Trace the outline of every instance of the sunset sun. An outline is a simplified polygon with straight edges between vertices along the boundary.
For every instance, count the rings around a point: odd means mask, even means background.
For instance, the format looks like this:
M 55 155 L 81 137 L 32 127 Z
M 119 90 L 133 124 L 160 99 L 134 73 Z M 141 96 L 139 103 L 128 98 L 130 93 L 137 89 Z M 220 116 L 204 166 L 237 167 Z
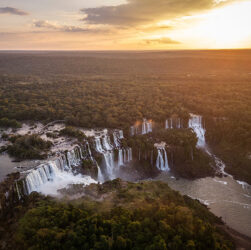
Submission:
M 198 24 L 191 28 L 192 32 L 197 36 L 201 36 L 201 40 L 207 39 L 210 47 L 228 48 L 235 47 L 242 47 L 248 44 L 248 39 L 251 35 L 251 27 L 250 29 L 251 21 L 251 2 L 245 2 L 243 3 L 235 4 L 222 8 L 215 10 L 208 14 L 203 17 L 202 15 L 202 20 L 198 22 Z

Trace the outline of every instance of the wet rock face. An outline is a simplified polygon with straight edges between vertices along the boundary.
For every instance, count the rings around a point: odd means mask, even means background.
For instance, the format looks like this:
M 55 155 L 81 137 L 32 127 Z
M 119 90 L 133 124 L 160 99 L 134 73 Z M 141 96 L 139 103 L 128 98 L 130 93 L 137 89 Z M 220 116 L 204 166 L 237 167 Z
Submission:
M 13 207 L 13 206 L 19 202 L 19 197 L 18 199 L 17 191 L 15 186 L 16 182 L 20 177 L 20 173 L 15 173 L 8 175 L 6 179 L 0 185 L 0 217 L 3 217 L 8 210 L 8 209 Z

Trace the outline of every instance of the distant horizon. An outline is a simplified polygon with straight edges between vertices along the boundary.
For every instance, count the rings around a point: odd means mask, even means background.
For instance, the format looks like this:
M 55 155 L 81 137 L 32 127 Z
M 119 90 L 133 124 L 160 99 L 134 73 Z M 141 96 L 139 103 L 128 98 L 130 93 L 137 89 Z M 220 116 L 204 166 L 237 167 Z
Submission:
M 80 0 L 59 0 L 49 1 L 3 0 L 0 4 L 0 50 L 34 50 L 85 51 L 112 51 L 116 50 L 136 51 L 141 50 L 145 51 L 152 50 L 197 50 L 240 49 L 251 48 L 251 31 L 250 27 L 251 19 L 251 0 L 198 0 L 194 1 L 172 0 L 149 0 L 145 1 L 139 0 L 88 0 L 84 1 Z
M 146 49 L 142 50 L 138 49 L 125 50 L 121 49 L 122 50 L 117 49 L 111 50 L 112 49 L 102 50 L 98 50 L 92 49 L 87 50 L 73 49 L 66 50 L 44 49 L 0 49 L 0 52 L 164 52 L 166 51 L 171 52 L 194 51 L 230 51 L 239 50 L 237 51 L 243 50 L 241 51 L 247 50 L 251 50 L 251 48 L 227 48 L 211 49 L 205 48 L 203 49 Z

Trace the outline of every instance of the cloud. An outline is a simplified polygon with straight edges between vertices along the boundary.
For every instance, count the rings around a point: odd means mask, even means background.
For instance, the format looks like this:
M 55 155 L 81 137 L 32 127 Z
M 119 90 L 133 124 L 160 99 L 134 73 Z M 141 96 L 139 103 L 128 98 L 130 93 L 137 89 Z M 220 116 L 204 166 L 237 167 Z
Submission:
M 92 28 L 85 28 L 77 26 L 63 25 L 58 24 L 50 22 L 46 20 L 36 20 L 34 21 L 33 22 L 33 26 L 39 28 L 43 28 L 56 31 L 67 32 L 90 32 L 92 33 L 99 32 L 103 31 L 102 32 L 108 31 L 104 29 Z
M 0 7 L 0 14 L 9 14 L 23 16 L 29 15 L 29 13 L 22 10 L 16 9 L 18 8 L 6 7 Z
M 91 24 L 99 24 L 120 25 L 124 25 L 129 26 L 137 24 L 149 23 L 157 20 L 166 19 L 192 14 L 199 11 L 211 9 L 219 5 L 223 5 L 222 1 L 208 0 L 142 0 L 128 0 L 127 3 L 116 6 L 107 6 L 92 8 L 87 8 L 80 10 L 85 14 L 84 21 Z M 234 0 L 225 0 L 224 4 L 228 2 Z
M 152 44 L 154 43 L 157 44 L 155 43 L 160 44 L 180 44 L 180 42 L 167 37 L 163 37 L 161 38 L 151 39 L 147 39 L 144 41 L 148 44 Z

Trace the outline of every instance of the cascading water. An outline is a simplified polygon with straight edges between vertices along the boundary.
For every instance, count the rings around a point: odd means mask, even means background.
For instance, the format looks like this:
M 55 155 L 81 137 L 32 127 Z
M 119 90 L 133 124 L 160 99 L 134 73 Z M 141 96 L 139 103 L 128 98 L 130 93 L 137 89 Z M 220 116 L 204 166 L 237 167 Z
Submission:
M 148 122 L 144 117 L 142 125 L 142 134 L 152 133 L 150 132 L 152 132 L 152 124 L 149 120 Z
M 166 143 L 164 142 L 160 142 L 162 143 L 157 143 L 154 145 L 157 149 L 158 153 L 156 161 L 156 165 L 157 169 L 161 170 L 162 171 L 168 171 L 170 170 L 168 162 L 168 159 L 165 147 L 166 145 Z
M 163 171 L 167 171 L 171 170 L 169 168 L 167 154 L 165 148 L 159 148 L 158 150 L 158 154 L 156 162 L 156 166 L 159 170 Z
M 189 120 L 189 128 L 191 128 L 196 134 L 198 138 L 197 147 L 202 147 L 203 149 L 206 145 L 205 138 L 205 130 L 202 123 L 202 116 L 191 114 L 190 113 L 191 118 Z
M 104 177 L 100 168 L 98 164 L 97 163 L 98 173 L 98 181 L 101 183 L 105 182 L 104 181 Z
M 103 149 L 101 144 L 101 140 L 100 137 L 96 137 L 95 140 L 95 147 L 97 152 L 102 153 L 103 153 Z
M 113 149 L 110 143 L 110 140 L 108 136 L 106 135 L 102 138 L 103 148 L 106 150 L 112 150 Z
M 119 149 L 118 154 L 118 166 L 120 166 L 124 165 L 123 156 L 123 150 L 121 149 Z
M 82 152 L 80 147 L 76 146 L 75 148 L 67 152 L 66 156 L 63 154 L 61 154 L 54 160 L 49 161 L 40 165 L 33 169 L 29 170 L 24 180 L 25 185 L 24 190 L 27 190 L 27 195 L 34 191 L 41 192 L 44 194 L 56 195 L 58 189 L 63 188 L 70 184 L 82 184 L 87 185 L 91 183 L 96 183 L 96 181 L 89 176 L 75 175 L 74 176 L 72 167 L 76 167 L 81 161 L 82 157 Z
M 176 118 L 170 117 L 172 118 L 168 118 L 165 122 L 165 128 L 168 129 L 172 129 L 176 128 L 177 129 L 181 129 L 183 126 L 182 119 L 180 118 Z
M 105 164 L 105 171 L 107 175 L 108 178 L 111 179 L 115 178 L 114 173 L 115 169 L 113 168 L 115 167 L 114 160 L 113 147 L 110 142 L 110 139 L 107 134 L 105 134 L 102 139 L 102 144 L 101 141 L 101 137 L 99 136 L 95 137 L 95 145 L 96 151 L 102 154 L 104 158 Z M 116 133 L 114 133 L 116 139 L 114 141 L 115 147 L 117 142 L 117 145 L 119 145 L 119 141 Z M 100 173 L 102 173 L 101 171 L 100 169 Z
M 115 130 L 113 133 L 113 140 L 116 148 L 117 146 L 117 148 L 120 147 L 120 140 L 124 138 L 123 134 L 123 130 Z
M 119 149 L 118 156 L 118 166 L 122 166 L 131 161 L 132 161 L 132 149 L 130 148 L 126 148 L 128 149 Z
M 106 165 L 106 171 L 109 178 L 109 179 L 113 179 L 115 178 L 114 171 L 115 170 L 114 167 L 114 156 L 112 151 L 108 151 L 103 153 Z

